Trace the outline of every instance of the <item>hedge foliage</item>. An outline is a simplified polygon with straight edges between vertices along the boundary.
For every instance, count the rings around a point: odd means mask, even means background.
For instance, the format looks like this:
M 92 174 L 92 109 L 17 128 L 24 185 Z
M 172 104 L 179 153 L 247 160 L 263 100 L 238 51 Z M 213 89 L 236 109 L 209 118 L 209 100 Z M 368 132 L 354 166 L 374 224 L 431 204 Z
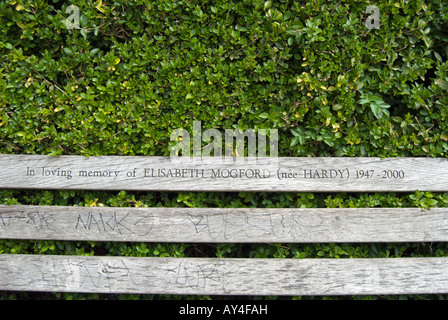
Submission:
M 62 155 L 168 155 L 173 144 L 169 134 L 179 127 L 192 132 L 193 120 L 200 120 L 204 129 L 279 129 L 279 156 L 371 156 L 390 157 L 403 156 L 446 157 L 448 153 L 448 7 L 443 0 L 345 1 L 184 0 L 86 1 L 5 0 L 0 4 L 0 153 Z M 0 204 L 19 204 L 102 206 L 287 207 L 447 207 L 448 193 L 415 192 L 410 194 L 378 193 L 345 194 L 269 193 L 111 192 L 0 190 Z M 362 244 L 259 244 L 255 245 L 231 244 L 203 245 L 190 244 L 77 242 L 0 240 L 0 253 L 154 256 L 272 257 L 278 258 L 448 256 L 448 247 L 446 243 Z M 8 293 L 0 294 L 3 299 L 24 297 L 65 299 L 76 298 L 118 298 L 110 295 Z M 365 22 L 369 15 L 366 11 L 368 5 L 377 5 L 380 13 L 380 28 L 367 29 Z M 71 14 L 66 10 L 70 4 L 80 9 L 79 25 L 70 30 L 65 23 Z M 403 298 L 443 299 L 447 296 L 403 296 Z M 125 299 L 162 298 L 150 296 L 118 296 Z M 395 297 L 352 297 L 377 299 Z

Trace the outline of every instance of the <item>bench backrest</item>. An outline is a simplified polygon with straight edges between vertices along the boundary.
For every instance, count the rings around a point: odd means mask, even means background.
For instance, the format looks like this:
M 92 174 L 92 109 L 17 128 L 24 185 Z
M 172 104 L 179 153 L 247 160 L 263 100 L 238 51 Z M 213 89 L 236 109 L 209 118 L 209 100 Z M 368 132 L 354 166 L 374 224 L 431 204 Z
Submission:
M 448 293 L 448 258 L 340 259 L 229 259 L 207 258 L 156 258 L 15 255 L 0 255 L 0 290 L 183 294 L 294 295 Z M 448 208 L 425 210 L 414 208 L 308 208 L 267 209 L 257 208 L 139 208 L 21 206 L 0 206 L 0 239 L 35 239 L 108 241 L 232 243 L 421 242 L 448 241 Z M 325 192 L 348 191 L 448 191 L 448 159 L 397 158 L 390 159 L 366 158 L 300 158 L 254 159 L 244 162 L 215 159 L 185 159 L 181 163 L 162 157 L 86 157 L 68 156 L 57 157 L 12 155 L 0 155 L 0 188 L 41 189 L 126 190 L 265 191 L 304 191 Z

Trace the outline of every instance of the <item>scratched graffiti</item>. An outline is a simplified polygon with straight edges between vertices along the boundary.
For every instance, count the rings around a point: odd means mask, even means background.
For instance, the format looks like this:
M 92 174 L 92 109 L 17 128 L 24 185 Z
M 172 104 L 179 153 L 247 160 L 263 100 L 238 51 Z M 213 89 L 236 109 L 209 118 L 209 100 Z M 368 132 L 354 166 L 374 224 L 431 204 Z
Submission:
M 38 231 L 47 229 L 48 230 L 52 229 L 52 226 L 56 220 L 52 214 L 47 214 L 44 212 L 35 211 L 26 213 L 23 211 L 6 211 L 4 212 L 0 212 L 0 229 L 3 228 L 25 227 L 30 226 Z
M 77 259 L 70 259 L 58 258 L 42 260 L 32 259 L 26 264 L 4 266 L 9 268 L 8 273 L 21 274 L 10 279 L 9 283 L 19 287 L 27 287 L 32 277 L 35 287 L 50 287 L 54 290 L 67 291 L 106 292 L 117 292 L 129 290 L 138 291 L 144 282 L 144 289 L 162 293 L 168 288 L 182 292 L 189 290 L 196 292 L 216 291 L 226 293 L 230 293 L 234 290 L 239 288 L 239 284 L 231 280 L 232 276 L 239 273 L 241 266 L 237 263 L 229 266 L 218 261 L 209 260 L 198 262 L 187 259 L 178 259 L 172 262 L 166 259 L 141 259 L 117 258 L 105 259 L 93 258 Z M 256 281 L 256 274 L 252 281 Z
M 53 259 L 42 262 L 34 262 L 30 264 L 33 266 L 33 274 L 37 274 L 39 281 L 43 285 L 61 289 L 66 291 L 75 290 L 91 289 L 94 291 L 103 292 L 112 291 L 118 288 L 122 284 L 126 284 L 127 287 L 137 287 L 139 284 L 136 271 L 122 259 L 93 261 L 77 259 L 69 260 L 57 259 Z
M 113 213 L 99 212 L 98 213 L 90 212 L 84 214 L 80 214 L 77 216 L 76 223 L 74 227 L 75 230 L 87 230 L 102 233 L 115 233 L 120 235 L 133 234 L 140 236 L 147 236 L 151 231 L 154 224 L 154 216 L 150 213 L 143 215 L 138 215 L 114 211 Z
M 169 282 L 173 282 L 180 286 L 188 287 L 193 289 L 198 288 L 203 290 L 208 285 L 222 285 L 225 274 L 219 267 L 218 263 L 202 264 L 191 262 L 187 262 L 183 261 L 171 267 L 165 269 L 166 273 L 162 276 Z
M 188 213 L 188 219 L 193 226 L 195 234 L 206 234 L 212 239 L 217 239 L 222 238 L 226 240 L 241 236 L 245 238 L 259 238 L 265 236 L 286 236 L 294 238 L 303 237 L 304 233 L 310 232 L 314 228 L 323 226 L 327 226 L 331 233 L 333 227 L 318 212 L 312 211 L 307 212 L 282 214 L 284 213 L 262 213 L 258 214 L 253 212 L 249 214 L 244 212 L 227 214 L 194 214 Z
M 64 266 L 71 276 L 67 280 L 66 286 L 73 286 L 79 289 L 84 287 L 105 288 L 113 289 L 118 283 L 127 283 L 127 286 L 138 286 L 138 282 L 137 282 L 130 267 L 126 264 L 124 260 L 123 259 L 111 261 L 107 260 L 99 262 L 95 262 L 81 261 L 77 262 L 68 260 Z
M 25 227 L 29 235 L 40 236 L 51 239 L 89 239 L 96 237 L 103 239 L 121 239 L 125 237 L 147 241 L 163 237 L 171 241 L 187 241 L 200 239 L 210 241 L 230 241 L 241 239 L 258 241 L 258 239 L 276 239 L 295 240 L 312 239 L 317 233 L 331 235 L 350 232 L 337 214 L 325 215 L 316 210 L 291 211 L 285 210 L 248 211 L 244 210 L 218 211 L 211 210 L 171 211 L 134 210 L 99 210 L 79 209 L 68 211 L 49 211 L 33 209 L 28 211 L 14 210 L 6 210 L 0 211 L 0 231 L 3 230 L 3 236 L 20 237 Z

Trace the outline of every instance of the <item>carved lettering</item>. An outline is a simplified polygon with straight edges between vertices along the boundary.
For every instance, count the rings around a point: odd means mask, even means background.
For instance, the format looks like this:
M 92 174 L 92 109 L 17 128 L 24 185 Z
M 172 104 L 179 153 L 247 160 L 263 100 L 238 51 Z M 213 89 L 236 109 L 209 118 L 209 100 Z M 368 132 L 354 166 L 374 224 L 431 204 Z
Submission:
M 115 210 L 113 213 L 94 213 L 90 212 L 86 214 L 79 214 L 74 228 L 77 230 L 85 230 L 94 231 L 102 233 L 114 233 L 122 235 L 127 234 L 135 234 L 141 236 L 149 235 L 153 226 L 154 220 L 152 215 L 148 214 L 144 216 L 130 216 L 129 213 L 119 215 Z
M 52 229 L 52 225 L 55 221 L 53 215 L 48 215 L 44 212 L 30 212 L 26 214 L 22 211 L 9 211 L 5 212 L 0 212 L 0 227 L 11 228 L 15 227 L 20 228 L 27 226 L 32 226 L 36 231 L 47 229 L 49 230 Z
M 79 176 L 82 177 L 107 177 L 113 178 L 115 180 L 120 172 L 121 171 L 111 170 L 103 170 L 105 171 L 99 170 L 88 170 L 90 171 L 84 170 L 80 170 L 79 172 Z
M 156 179 L 164 179 L 168 181 L 171 179 L 184 179 L 187 181 L 220 180 L 266 180 L 276 182 L 271 180 L 297 180 L 295 181 L 328 180 L 342 181 L 365 179 L 380 181 L 389 180 L 402 180 L 408 177 L 405 169 L 399 168 L 375 169 L 367 168 L 332 167 L 320 168 L 316 166 L 308 168 L 299 164 L 294 166 L 282 167 L 281 165 L 271 167 L 256 164 L 256 161 L 246 166 L 241 163 L 235 166 L 231 163 L 228 164 L 224 163 L 222 167 L 202 168 L 199 161 L 196 167 L 168 167 L 168 166 L 136 168 L 122 170 L 114 169 L 107 169 L 101 170 L 88 168 L 75 170 L 70 168 L 54 167 L 40 167 L 38 171 L 36 168 L 26 167 L 24 174 L 28 179 L 33 179 L 37 177 L 52 179 L 59 178 L 64 178 L 69 180 L 89 178 L 93 180 L 106 178 L 114 181 L 123 180 L 130 183 L 135 180 L 142 184 L 141 180 L 146 181 Z
M 307 211 L 307 212 L 288 214 L 262 213 L 260 214 L 232 213 L 232 215 L 224 214 L 188 214 L 188 219 L 192 224 L 194 228 L 194 233 L 199 234 L 205 233 L 209 235 L 211 239 L 215 240 L 222 237 L 226 240 L 230 240 L 237 237 L 241 237 L 249 239 L 267 236 L 290 236 L 295 239 L 302 238 L 312 231 L 315 228 L 323 226 L 331 231 L 331 227 L 332 221 L 325 221 L 323 217 L 317 212 L 313 211 Z

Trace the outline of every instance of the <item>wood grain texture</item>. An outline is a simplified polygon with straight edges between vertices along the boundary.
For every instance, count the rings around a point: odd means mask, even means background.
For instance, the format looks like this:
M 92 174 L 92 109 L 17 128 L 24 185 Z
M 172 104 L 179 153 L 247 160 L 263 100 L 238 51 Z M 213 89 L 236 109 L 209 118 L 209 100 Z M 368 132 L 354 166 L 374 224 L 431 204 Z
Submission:
M 75 256 L 15 255 L 0 255 L 0 290 L 117 293 L 163 294 L 246 295 L 321 295 L 374 294 L 405 294 L 448 293 L 448 258 L 405 258 L 371 259 L 241 259 L 193 258 L 155 258 Z
M 210 158 L 115 156 L 87 157 L 79 156 L 62 156 L 56 157 L 33 155 L 0 155 L 0 188 L 107 190 L 188 191 L 225 191 L 324 192 L 391 191 L 397 192 L 414 191 L 448 191 L 448 158 L 356 158 L 352 157 L 342 158 L 313 158 L 309 157 L 295 158 Z
M 206 258 L 151 258 L 15 255 L 0 255 L 0 290 L 169 294 L 255 295 L 436 294 L 448 293 L 448 258 L 340 259 L 228 259 Z M 434 207 L 430 211 L 413 208 L 315 209 L 132 208 L 17 206 L 0 206 L 0 239 L 29 239 L 172 242 L 299 242 L 395 242 L 448 241 L 447 209 Z M 413 191 L 448 191 L 448 159 L 434 158 L 291 158 L 229 159 L 207 158 L 198 159 L 155 157 L 107 157 L 0 155 L 0 188 L 25 189 L 133 190 L 180 191 L 289 191 L 304 192 Z
M 34 239 L 100 241 L 185 242 L 226 243 L 224 242 L 264 243 L 359 242 L 425 242 L 448 241 L 448 208 L 434 208 L 430 210 L 424 210 L 417 208 L 314 208 L 307 209 L 295 208 L 282 209 L 278 208 L 263 209 L 259 208 L 137 208 L 30 206 L 16 205 L 18 206 L 0 206 L 0 239 Z

